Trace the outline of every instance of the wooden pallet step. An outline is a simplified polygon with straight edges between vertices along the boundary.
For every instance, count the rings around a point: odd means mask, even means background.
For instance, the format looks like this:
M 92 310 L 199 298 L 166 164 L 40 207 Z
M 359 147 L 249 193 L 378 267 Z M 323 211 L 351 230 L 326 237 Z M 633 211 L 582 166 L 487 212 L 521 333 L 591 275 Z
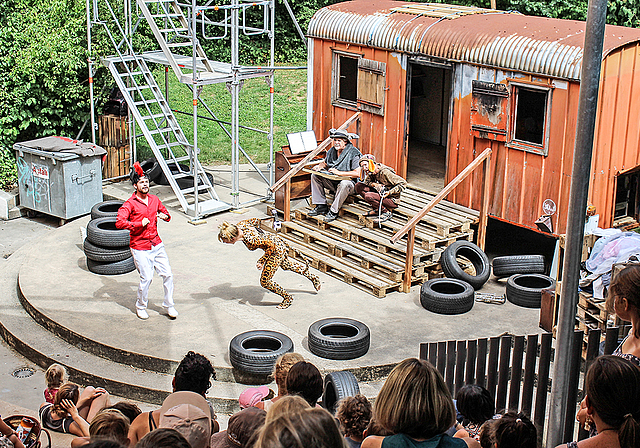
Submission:
M 427 231 L 432 228 L 435 230 L 435 234 L 441 236 L 447 236 L 451 233 L 456 232 L 468 232 L 473 221 L 468 218 L 457 218 L 435 214 L 432 210 L 421 219 L 415 229 L 421 228 Z M 352 213 L 365 225 L 370 228 L 377 226 L 372 219 L 362 216 L 372 210 L 368 203 L 357 200 L 348 205 L 343 205 L 341 212 L 347 211 Z M 394 210 L 393 214 L 402 225 L 398 229 L 419 212 L 421 208 L 416 207 L 410 208 L 402 204 Z M 387 225 L 388 221 L 383 224 Z
M 292 250 L 289 256 L 293 258 L 300 258 L 296 250 L 303 254 L 307 257 L 311 258 L 313 267 L 367 292 L 379 298 L 385 297 L 387 293 L 398 289 L 402 283 L 380 278 L 374 275 L 369 271 L 364 271 L 350 266 L 346 266 L 343 261 L 319 252 L 306 244 L 286 238 Z
M 476 222 L 479 217 L 479 212 L 465 207 L 461 209 L 458 205 L 445 200 L 437 203 L 430 213 L 434 213 L 436 216 L 440 216 L 446 219 L 451 218 L 455 220 L 459 220 Z M 426 206 L 434 197 L 434 195 L 427 195 L 409 191 L 405 194 L 403 193 L 402 199 L 400 204 L 407 206 L 407 208 L 420 210 Z
M 429 251 L 439 249 L 440 252 L 450 245 L 454 242 L 462 239 L 469 241 L 473 239 L 473 232 L 470 228 L 465 231 L 453 232 L 449 228 L 449 234 L 445 236 L 441 235 L 436 231 L 419 223 L 416 227 L 416 231 L 415 238 L 416 244 Z M 360 223 L 370 229 L 375 230 L 379 229 L 372 219 L 362 216 L 362 210 L 356 203 L 342 208 L 343 213 L 352 217 L 358 217 Z M 389 239 L 406 224 L 406 220 L 403 220 L 401 217 L 395 216 L 389 220 L 384 222 L 381 230 L 386 229 L 389 235 L 387 239 Z
M 391 263 L 393 263 L 399 266 L 404 266 L 406 258 L 405 252 L 399 252 L 383 251 L 379 250 L 378 245 L 368 244 L 352 239 L 344 239 L 341 234 L 334 232 L 330 228 L 330 233 L 326 233 L 327 236 L 342 242 L 347 242 L 361 250 L 366 252 L 373 257 L 378 257 Z M 296 223 L 301 226 L 310 230 L 318 230 L 314 223 L 306 220 L 298 221 L 297 219 Z M 414 267 L 426 264 L 417 259 Z
M 384 272 L 391 281 L 401 281 L 404 273 L 404 267 L 397 263 L 391 263 L 378 257 L 372 256 L 368 253 L 344 242 L 340 242 L 334 239 L 314 230 L 310 230 L 291 222 L 285 222 L 282 226 L 281 233 L 287 234 L 287 236 L 294 236 L 315 248 L 320 243 L 319 251 L 326 248 L 327 254 L 335 257 L 347 259 L 354 263 L 366 269 L 372 269 L 375 267 Z
M 339 219 L 329 223 L 324 222 L 323 217 L 314 217 L 308 216 L 309 210 L 301 209 L 296 209 L 295 213 L 297 221 L 308 221 L 314 224 L 318 228 L 325 231 L 333 231 L 341 234 L 343 239 L 348 239 L 354 242 L 367 244 L 379 251 L 385 253 L 394 253 L 404 258 L 406 255 L 406 242 L 400 241 L 394 245 L 389 240 L 392 234 L 388 233 L 381 234 L 377 229 L 372 229 L 362 228 L 356 221 L 345 219 Z M 427 251 L 418 247 L 414 247 L 413 264 L 425 263 L 432 264 L 437 263 L 442 251 L 435 250 Z
M 425 205 L 432 199 L 436 196 L 436 193 L 431 192 L 421 189 L 418 187 L 412 186 L 411 188 L 407 188 L 402 194 L 412 195 L 423 200 Z M 457 204 L 444 200 L 439 204 L 446 204 L 447 209 L 451 210 L 455 210 L 465 215 L 469 215 L 475 217 L 476 220 L 479 219 L 479 211 L 474 209 Z

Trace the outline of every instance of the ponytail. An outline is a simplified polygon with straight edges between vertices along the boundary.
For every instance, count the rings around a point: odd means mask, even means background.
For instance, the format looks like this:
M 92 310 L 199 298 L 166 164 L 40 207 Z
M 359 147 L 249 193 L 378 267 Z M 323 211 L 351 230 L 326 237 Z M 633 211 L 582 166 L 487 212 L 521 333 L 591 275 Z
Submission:
M 634 448 L 640 445 L 640 424 L 636 418 L 630 413 L 629 413 L 624 416 L 623 422 L 618 431 L 618 438 L 621 448 Z

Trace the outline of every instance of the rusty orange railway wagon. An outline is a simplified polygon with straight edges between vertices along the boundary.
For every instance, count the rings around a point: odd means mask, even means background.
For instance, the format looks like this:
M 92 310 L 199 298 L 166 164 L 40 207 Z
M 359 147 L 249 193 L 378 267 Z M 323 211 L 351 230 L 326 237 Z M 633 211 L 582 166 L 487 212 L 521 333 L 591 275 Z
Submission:
M 339 125 L 356 110 L 363 111 L 358 130 L 361 136 L 358 144 L 363 153 L 371 153 L 414 183 L 416 176 L 437 175 L 445 185 L 487 147 L 492 147 L 489 215 L 493 218 L 534 229 L 547 198 L 556 203 L 557 213 L 552 217 L 554 234 L 565 233 L 571 176 L 585 27 L 585 22 L 527 16 L 510 12 L 440 4 L 382 0 L 354 0 L 319 9 L 309 23 L 308 125 L 320 136 L 326 136 L 329 129 Z M 606 26 L 589 199 L 600 216 L 600 227 L 612 226 L 615 220 L 638 218 L 640 160 L 640 29 Z M 480 210 L 481 173 L 477 172 L 460 185 L 447 199 Z

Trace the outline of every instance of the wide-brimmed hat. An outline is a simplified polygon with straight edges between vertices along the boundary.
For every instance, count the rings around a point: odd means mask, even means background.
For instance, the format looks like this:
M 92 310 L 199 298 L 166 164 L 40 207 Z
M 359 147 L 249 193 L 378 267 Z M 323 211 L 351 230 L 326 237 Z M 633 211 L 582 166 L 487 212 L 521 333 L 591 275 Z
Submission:
M 224 431 L 212 435 L 211 440 L 211 448 L 246 448 L 253 437 L 265 422 L 266 414 L 264 410 L 254 407 L 250 407 L 231 416 L 228 423 L 228 429 Z
M 210 446 L 211 428 L 211 410 L 209 405 L 202 395 L 193 392 L 185 391 L 171 393 L 164 401 L 160 411 L 159 427 L 175 429 L 184 436 L 190 444 L 192 448 L 207 448 Z
M 333 139 L 336 138 L 341 138 L 349 141 L 352 139 L 356 139 L 360 137 L 356 134 L 347 132 L 346 130 L 334 129 L 330 129 L 329 132 L 329 137 Z

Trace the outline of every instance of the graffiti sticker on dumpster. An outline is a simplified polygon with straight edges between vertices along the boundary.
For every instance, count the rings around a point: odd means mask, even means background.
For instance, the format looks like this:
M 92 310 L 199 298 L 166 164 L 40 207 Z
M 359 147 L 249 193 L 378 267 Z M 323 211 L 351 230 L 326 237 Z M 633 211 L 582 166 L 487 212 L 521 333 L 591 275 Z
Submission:
M 32 172 L 34 177 L 45 179 L 49 179 L 49 174 L 48 167 L 45 165 L 34 164 L 36 163 L 32 164 Z

